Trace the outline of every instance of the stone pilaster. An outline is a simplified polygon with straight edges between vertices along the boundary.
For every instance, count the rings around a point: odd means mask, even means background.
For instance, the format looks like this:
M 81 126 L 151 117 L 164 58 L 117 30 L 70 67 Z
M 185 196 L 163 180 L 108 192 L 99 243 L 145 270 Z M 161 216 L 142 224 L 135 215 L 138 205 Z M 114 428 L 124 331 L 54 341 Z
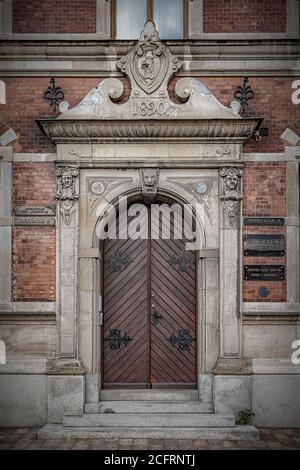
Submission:
M 11 303 L 11 263 L 12 251 L 11 247 L 12 239 L 12 224 L 11 203 L 12 181 L 12 148 L 5 148 L 0 151 L 0 254 L 1 264 L 6 268 L 0 270 L 0 310 L 5 308 Z
M 60 359 L 59 364 L 64 368 L 65 359 L 70 359 L 72 364 L 71 370 L 79 363 L 73 359 L 78 359 L 77 332 L 77 313 L 78 307 L 77 302 L 78 256 L 78 221 L 79 217 L 78 198 L 78 168 L 73 165 L 64 166 L 60 165 L 56 167 L 57 181 L 57 199 L 58 203 L 57 218 L 57 303 L 58 325 L 58 348 L 57 355 Z M 54 371 L 57 366 L 53 366 Z
M 220 199 L 222 203 L 222 209 L 220 215 L 220 321 L 220 357 L 239 357 L 241 349 L 240 346 L 240 327 L 239 304 L 239 263 L 240 217 L 241 183 L 242 169 L 235 167 L 227 167 L 220 170 Z
M 294 304 L 299 304 L 299 256 L 296 255 L 299 254 L 299 167 L 297 162 L 287 162 L 286 167 L 286 215 L 287 237 L 287 302 Z

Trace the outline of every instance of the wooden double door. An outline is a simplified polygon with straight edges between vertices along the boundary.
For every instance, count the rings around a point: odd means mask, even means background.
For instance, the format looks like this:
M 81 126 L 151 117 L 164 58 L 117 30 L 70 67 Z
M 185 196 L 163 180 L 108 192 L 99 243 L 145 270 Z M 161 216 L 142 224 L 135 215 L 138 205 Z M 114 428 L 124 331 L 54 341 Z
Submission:
M 113 240 L 109 239 L 104 242 L 103 297 L 104 321 L 102 342 L 103 374 L 102 381 L 104 388 L 196 388 L 196 271 L 195 252 L 185 250 L 185 239 L 174 239 L 173 234 L 170 239 L 117 239 Z M 152 222 L 150 207 L 148 211 L 149 235 Z

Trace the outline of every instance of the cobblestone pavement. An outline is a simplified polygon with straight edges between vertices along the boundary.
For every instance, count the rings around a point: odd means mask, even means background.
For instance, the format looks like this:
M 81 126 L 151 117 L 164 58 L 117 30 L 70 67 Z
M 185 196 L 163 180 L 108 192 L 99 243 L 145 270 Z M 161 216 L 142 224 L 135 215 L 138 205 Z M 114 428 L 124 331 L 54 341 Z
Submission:
M 240 440 L 184 439 L 80 439 L 60 439 L 38 440 L 37 435 L 38 428 L 0 428 L 0 449 L 11 450 L 23 449 L 30 450 L 34 450 L 38 449 L 45 450 L 122 450 L 199 450 L 242 449 L 300 449 L 300 429 L 260 429 L 261 441 Z

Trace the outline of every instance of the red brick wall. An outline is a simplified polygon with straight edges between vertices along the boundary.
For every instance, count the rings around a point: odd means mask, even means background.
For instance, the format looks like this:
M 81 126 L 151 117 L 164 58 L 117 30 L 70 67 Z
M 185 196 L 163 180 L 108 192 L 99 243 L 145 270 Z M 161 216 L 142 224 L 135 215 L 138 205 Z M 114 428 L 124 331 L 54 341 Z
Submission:
M 246 115 L 255 115 L 264 117 L 263 126 L 269 128 L 269 137 L 263 137 L 259 143 L 252 138 L 244 146 L 244 152 L 279 152 L 284 151 L 285 144 L 280 138 L 283 131 L 288 127 L 293 127 L 300 135 L 300 105 L 293 104 L 291 99 L 292 91 L 291 85 L 293 81 L 300 78 L 250 77 L 250 84 L 255 93 L 255 98 L 249 104 Z M 9 127 L 13 128 L 19 138 L 14 144 L 15 152 L 55 152 L 55 146 L 42 133 L 35 122 L 37 117 L 51 114 L 48 103 L 43 100 L 43 94 L 49 85 L 49 78 L 11 78 L 5 79 L 7 91 L 7 105 L 1 107 L 2 116 L 1 120 Z M 65 92 L 65 99 L 73 106 L 79 102 L 88 92 L 100 82 L 103 78 L 67 78 L 59 77 L 56 81 L 56 86 L 61 86 Z M 222 103 L 228 107 L 231 102 L 238 85 L 242 85 L 243 77 L 201 77 L 201 79 Z M 125 95 L 128 96 L 129 90 L 127 80 L 122 80 L 125 87 Z M 172 97 L 175 80 L 170 83 L 170 92 Z
M 12 281 L 12 295 L 13 301 L 55 301 L 55 227 L 26 227 L 13 227 Z
M 96 33 L 96 0 L 13 0 L 13 33 Z
M 300 105 L 293 104 L 291 98 L 293 91 L 291 87 L 293 80 L 300 80 L 300 77 L 287 78 L 269 77 L 249 77 L 249 83 L 255 94 L 254 100 L 249 101 L 249 105 L 244 115 L 264 117 L 262 127 L 269 127 L 269 135 L 262 138 L 260 142 L 256 142 L 252 137 L 244 146 L 244 152 L 283 152 L 286 145 L 279 137 L 287 127 L 292 127 L 300 136 Z M 239 85 L 243 84 L 243 77 L 206 77 L 204 76 L 199 78 L 210 90 L 223 105 L 228 106 L 235 99 L 233 95 Z M 178 78 L 170 82 L 170 93 L 172 98 L 175 83 Z
M 243 182 L 243 217 L 263 216 L 284 217 L 286 214 L 286 164 L 283 162 L 268 162 L 258 163 L 250 162 L 245 164 Z M 243 300 L 246 302 L 262 301 L 269 302 L 286 301 L 286 280 L 282 281 L 243 281 Z M 286 265 L 286 257 L 255 257 L 243 256 L 243 265 L 250 264 L 279 264 Z M 261 233 L 270 234 L 277 233 L 282 234 L 286 234 L 286 227 L 258 227 L 244 226 L 243 233 L 248 234 L 253 233 L 257 234 Z M 262 286 L 267 287 L 271 293 L 266 299 L 259 296 L 259 290 Z
M 41 77 L 27 78 L 5 78 L 7 94 L 7 105 L 0 105 L 1 121 L 3 121 L 8 128 L 12 128 L 18 137 L 18 139 L 13 145 L 15 152 L 55 152 L 55 146 L 41 131 L 38 127 L 35 121 L 38 117 L 51 115 L 48 102 L 44 101 L 43 96 L 49 85 L 49 78 Z M 60 77 L 56 79 L 56 86 L 62 87 L 65 93 L 65 99 L 73 106 L 83 99 L 92 88 L 98 85 L 102 78 L 62 78 Z M 122 80 L 125 90 L 125 96 L 129 94 L 128 80 Z
M 242 32 L 240 33 L 255 32 L 277 32 L 284 33 L 286 30 L 286 0 L 203 0 L 203 26 L 204 32 L 209 33 Z
M 56 181 L 54 164 L 50 163 L 37 163 L 28 162 L 24 163 L 14 163 L 12 175 L 13 177 L 13 190 L 12 194 L 13 208 L 17 205 L 51 205 L 56 204 L 55 194 L 56 190 Z
M 286 166 L 284 162 L 267 162 L 259 163 L 249 162 L 244 166 L 243 191 L 244 196 L 243 203 L 243 216 L 270 216 L 285 217 L 285 202 Z
M 25 227 L 19 227 L 15 226 L 13 230 L 13 284 L 12 288 L 14 301 L 55 301 L 55 227 L 41 227 L 37 226 Z M 55 169 L 53 163 L 35 163 L 27 162 L 25 163 L 14 163 L 12 175 L 13 179 L 12 200 L 14 209 L 16 205 L 24 205 L 28 206 L 37 205 L 55 205 L 56 201 L 55 197 L 56 185 Z

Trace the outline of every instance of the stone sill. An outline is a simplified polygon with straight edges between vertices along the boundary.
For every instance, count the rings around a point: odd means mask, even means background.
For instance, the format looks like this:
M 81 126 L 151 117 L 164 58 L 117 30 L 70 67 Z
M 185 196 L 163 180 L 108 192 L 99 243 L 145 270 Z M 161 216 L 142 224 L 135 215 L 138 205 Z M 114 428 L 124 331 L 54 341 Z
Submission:
M 287 302 L 244 302 L 242 305 L 242 312 L 243 317 L 274 316 L 292 317 L 300 315 L 300 304 L 291 303 Z
M 294 365 L 289 358 L 277 358 L 269 359 L 259 358 L 257 359 L 252 359 L 252 364 L 253 374 L 262 375 L 300 375 L 300 365 Z
M 9 302 L 11 303 L 0 304 L 0 316 L 3 314 L 7 315 L 8 314 L 17 314 L 15 315 L 22 314 L 28 315 L 35 314 L 33 315 L 39 314 L 43 314 L 41 315 L 47 314 L 52 315 L 56 313 L 56 302 Z
M 43 375 L 47 373 L 47 368 L 48 358 L 25 357 L 9 356 L 7 358 L 7 363 L 4 365 L 0 365 L 0 374 L 11 375 L 28 375 L 35 374 L 39 375 L 43 374 Z
M 213 372 L 214 375 L 236 376 L 243 375 L 241 376 L 258 375 L 300 375 L 300 365 L 294 365 L 289 358 L 223 358 L 219 359 L 216 367 Z

